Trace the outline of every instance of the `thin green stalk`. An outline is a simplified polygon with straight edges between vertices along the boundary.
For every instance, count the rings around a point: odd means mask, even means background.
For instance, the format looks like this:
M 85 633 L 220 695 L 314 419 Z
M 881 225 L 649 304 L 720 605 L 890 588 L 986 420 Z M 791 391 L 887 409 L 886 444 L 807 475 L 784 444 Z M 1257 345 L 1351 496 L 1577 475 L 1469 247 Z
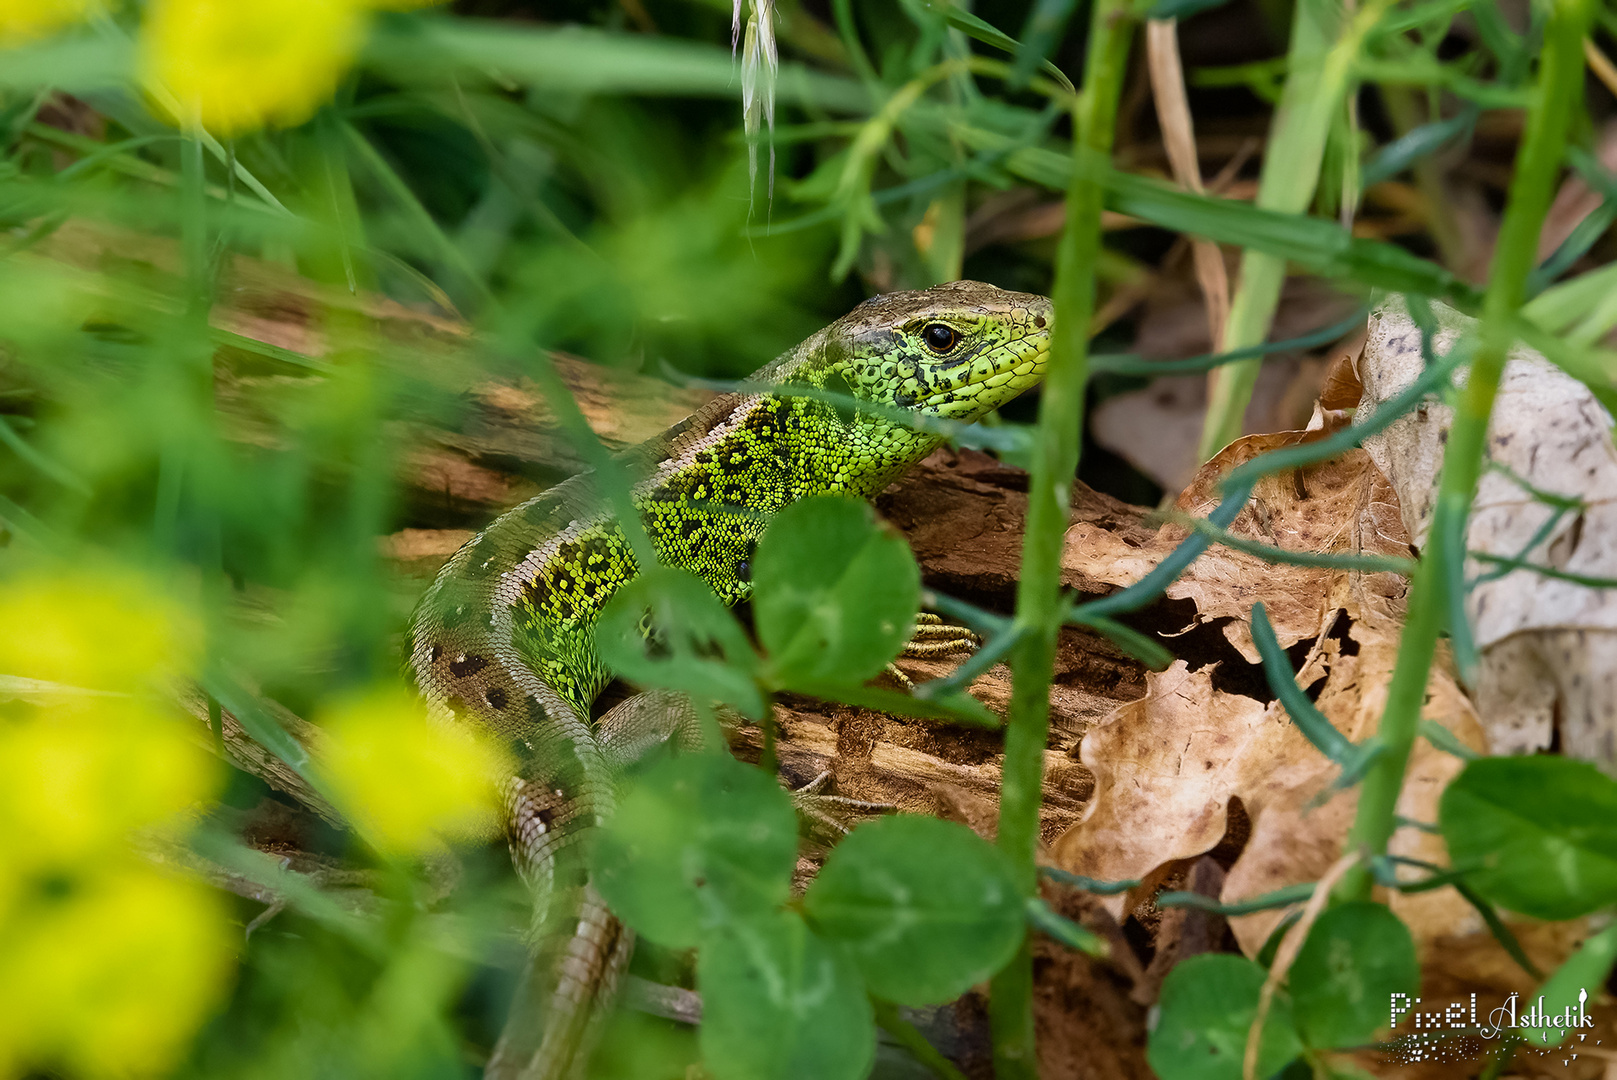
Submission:
M 1474 578 L 1464 587 L 1468 588 L 1501 578 L 1513 571 L 1530 565 L 1529 560 L 1531 553 L 1549 538 L 1566 514 L 1566 509 L 1556 508 L 1535 531 L 1533 535 L 1521 546 L 1515 556 L 1505 557 L 1479 552 L 1472 556 L 1477 560 L 1493 566 L 1493 569 Z M 1592 587 L 1617 587 L 1617 581 L 1606 584 Z M 1561 572 L 1554 571 L 1552 576 Z
M 898 1007 L 888 1002 L 872 999 L 876 1022 L 940 1080 L 966 1080 L 965 1074 L 931 1044 L 920 1031 L 900 1014 Z
M 1264 160 L 1256 204 L 1259 208 L 1293 214 L 1304 213 L 1315 195 L 1332 118 L 1347 92 L 1363 39 L 1390 5 L 1390 0 L 1370 0 L 1349 18 L 1345 7 L 1333 0 L 1302 0 L 1297 7 L 1288 57 L 1288 75 Z M 1222 343 L 1214 343 L 1215 350 L 1234 350 L 1261 344 L 1269 332 L 1285 276 L 1286 260 L 1248 247 L 1243 256 L 1240 277 Z M 1255 359 L 1219 369 L 1209 377 L 1209 407 L 1198 453 L 1205 462 L 1242 433 L 1242 423 L 1261 365 Z
M 1195 515 L 1174 511 L 1161 515 L 1162 519 L 1188 528 L 1225 547 L 1260 558 L 1270 563 L 1369 573 L 1387 572 L 1408 575 L 1413 569 L 1414 561 L 1396 557 L 1346 553 L 1308 552 L 1284 548 L 1240 536 Z
M 0 528 L 9 532 L 12 536 L 32 544 L 37 548 L 50 551 L 59 556 L 68 550 L 69 541 L 46 525 L 33 515 L 12 501 L 0 494 Z
M 197 485 L 196 423 L 212 414 L 212 351 L 207 332 L 211 294 L 203 149 L 194 129 L 189 129 L 180 141 L 179 223 L 184 282 L 184 310 L 175 326 L 175 347 L 161 351 L 166 363 L 155 368 L 165 393 L 189 422 L 167 425 L 160 445 L 153 532 L 155 550 L 170 556 L 180 545 L 186 492 Z
M 862 44 L 850 0 L 833 0 L 833 15 L 850 63 L 860 78 L 869 86 L 881 82 Z
M 596 477 L 639 566 L 648 568 L 657 565 L 659 560 L 633 501 L 631 480 L 621 462 L 615 459 L 589 424 L 572 393 L 557 373 L 548 352 L 520 344 L 531 339 L 526 320 L 517 317 L 507 331 L 512 355 L 526 355 L 529 361 L 529 373 L 554 412 L 559 426 Z
M 1494 1050 L 1482 1072 L 1478 1074 L 1478 1080 L 1498 1080 L 1512 1061 L 1516 1048 L 1522 1044 L 1524 1040 L 1518 1032 L 1513 1031 L 1503 1037 L 1499 1046 Z
M 1060 593 L 1060 554 L 1079 455 L 1088 353 L 1088 330 L 1095 308 L 1095 269 L 1099 256 L 1103 189 L 1097 169 L 1075 167 L 1067 195 L 1067 223 L 1060 242 L 1053 291 L 1055 310 L 1050 357 L 1033 446 L 1028 510 L 1016 614 L 1020 636 L 1010 658 L 1015 677 L 1003 767 L 998 843 L 1013 861 L 1020 885 L 1029 896 L 1035 896 L 1043 761 L 1049 726 L 1049 694 L 1058 632 L 1067 606 Z M 1074 109 L 1075 156 L 1110 160 L 1121 88 L 1136 24 L 1130 0 L 1094 0 L 1083 89 Z M 1026 939 L 1016 957 L 991 980 L 991 1019 L 996 1075 L 1001 1080 L 1033 1080 L 1037 1074 L 1032 1003 L 1031 947 Z
M 1152 377 L 1208 371 L 1224 365 L 1255 358 L 1260 360 L 1276 353 L 1306 350 L 1333 343 L 1365 325 L 1367 313 L 1366 309 L 1358 309 L 1351 315 L 1323 329 L 1300 337 L 1259 344 L 1228 352 L 1210 354 L 1177 360 L 1143 359 L 1130 354 L 1097 354 L 1091 357 L 1091 373 L 1106 373 Z
M 355 254 L 365 248 L 363 221 L 347 164 L 344 139 L 336 115 L 329 110 L 317 116 L 313 133 L 319 168 L 315 183 L 316 198 L 324 204 L 325 224 L 334 238 L 344 281 L 351 295 L 373 286 L 371 268 L 360 263 Z
M 1314 441 L 1270 451 L 1237 467 L 1220 482 L 1220 505 L 1204 519 L 1215 528 L 1227 529 L 1247 502 L 1259 478 L 1335 458 L 1386 427 L 1431 394 L 1450 384 L 1452 375 L 1467 354 L 1459 347 L 1430 363 L 1415 381 L 1361 422 Z M 1110 616 L 1140 610 L 1160 596 L 1213 541 L 1201 532 L 1193 532 L 1138 582 L 1114 593 L 1073 606 L 1067 620 L 1083 625 L 1096 616 Z
M 1244 900 L 1230 903 L 1221 903 L 1214 897 L 1187 891 L 1172 891 L 1159 893 L 1153 902 L 1160 908 L 1189 908 L 1231 917 L 1284 908 L 1308 901 L 1316 885 L 1311 882 L 1291 885 Z
M 1524 301 L 1541 227 L 1554 191 L 1568 128 L 1580 106 L 1584 63 L 1582 40 L 1592 16 L 1592 0 L 1555 0 L 1546 28 L 1539 87 L 1529 114 L 1495 254 L 1494 267 L 1484 299 L 1481 340 L 1459 401 L 1446 452 L 1430 536 L 1434 538 L 1463 530 L 1482 469 L 1487 427 L 1510 341 L 1509 325 Z M 1418 726 L 1436 641 L 1445 620 L 1448 547 L 1429 542 L 1413 576 L 1408 617 L 1378 734 L 1386 749 L 1366 776 L 1348 845 L 1374 856 L 1382 854 L 1395 827 L 1395 807 Z M 1337 895 L 1344 899 L 1367 899 L 1373 882 L 1365 859 L 1340 884 Z
M 464 253 L 444 232 L 413 191 L 388 160 L 356 127 L 345 121 L 337 121 L 339 128 L 358 157 L 373 176 L 413 221 L 415 228 L 437 252 L 444 265 L 456 274 L 486 303 L 493 295 L 476 269 L 468 262 Z
M 899 121 L 935 84 L 972 73 L 1004 78 L 1011 72 L 1008 64 L 980 56 L 970 55 L 941 61 L 916 75 L 891 95 L 860 128 L 850 147 L 831 203 L 843 219 L 841 244 L 830 275 L 838 281 L 849 271 L 858 255 L 860 241 L 866 229 L 878 230 L 885 227 L 877 210 L 871 184 L 877 161 L 886 148 Z M 1072 95 L 1049 80 L 1033 79 L 1028 88 L 1058 101 L 1071 100 Z
M 210 137 L 198 127 L 193 135 L 164 134 L 136 137 L 111 144 L 37 123 L 29 123 L 24 130 L 29 136 L 84 156 L 77 162 L 58 173 L 58 179 L 65 179 L 103 164 L 122 175 L 160 185 L 173 186 L 176 182 L 175 175 L 169 170 L 136 157 L 131 151 L 150 144 L 177 139 L 194 138 L 204 149 L 209 147 Z M 240 203 L 247 209 L 272 213 L 290 220 L 293 215 L 253 177 L 221 148 L 218 156 L 225 161 L 230 174 L 242 180 L 260 200 Z M 211 198 L 224 200 L 226 192 L 219 184 L 206 185 L 205 192 Z
M 0 441 L 28 465 L 59 484 L 81 495 L 86 495 L 90 493 L 86 484 L 70 470 L 56 462 L 36 449 L 16 432 L 4 416 L 0 416 Z
M 186 283 L 188 312 L 195 318 L 198 306 L 206 307 L 208 300 L 208 267 L 205 199 L 206 191 L 202 144 L 193 130 L 181 139 L 181 236 Z
M 1576 584 L 1593 589 L 1617 589 L 1617 578 L 1603 577 L 1579 574 L 1554 567 L 1533 563 L 1520 556 L 1510 558 L 1478 552 L 1469 555 L 1480 562 L 1497 567 L 1499 571 L 1507 572 L 1519 569 L 1525 569 L 1544 577 Z M 1489 579 L 1496 575 L 1490 573 Z

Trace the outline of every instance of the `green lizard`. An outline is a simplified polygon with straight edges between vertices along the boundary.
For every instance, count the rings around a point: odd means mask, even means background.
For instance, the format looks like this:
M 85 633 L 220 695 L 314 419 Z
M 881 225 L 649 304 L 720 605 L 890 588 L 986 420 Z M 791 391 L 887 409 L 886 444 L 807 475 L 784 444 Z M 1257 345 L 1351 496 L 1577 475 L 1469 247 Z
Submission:
M 512 743 L 524 765 L 507 789 L 506 830 L 514 861 L 535 895 L 534 955 L 517 1008 L 539 1012 L 543 1027 L 525 1041 L 506 1032 L 487 1069 L 489 1077 L 552 1080 L 581 1074 L 591 1044 L 592 1018 L 603 1013 L 632 950 L 632 935 L 612 917 L 586 880 L 578 843 L 614 806 L 617 770 L 647 737 L 671 737 L 683 714 L 665 695 L 640 695 L 592 723 L 590 707 L 611 676 L 594 652 L 594 619 L 615 591 L 638 573 L 634 556 L 590 474 L 582 474 L 505 513 L 453 555 L 423 598 L 412 621 L 410 663 L 418 688 L 437 718 L 480 724 Z M 696 572 L 729 604 L 748 598 L 750 555 L 770 516 L 797 498 L 823 493 L 870 498 L 939 444 L 942 437 L 869 413 L 782 391 L 726 395 L 621 458 L 633 480 L 633 500 L 660 561 Z M 755 374 L 760 386 L 803 385 L 892 408 L 966 422 L 996 409 L 1041 378 L 1050 334 L 1050 301 L 969 281 L 872 298 Z

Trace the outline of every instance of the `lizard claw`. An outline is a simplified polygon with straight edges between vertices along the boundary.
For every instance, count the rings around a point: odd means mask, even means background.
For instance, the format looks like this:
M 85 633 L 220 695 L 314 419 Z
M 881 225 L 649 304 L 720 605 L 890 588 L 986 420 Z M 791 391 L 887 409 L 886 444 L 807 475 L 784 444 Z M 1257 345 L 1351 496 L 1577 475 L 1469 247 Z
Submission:
M 914 684 L 907 674 L 893 662 L 889 662 L 884 669 L 884 673 L 892 677 L 904 691 L 914 693 Z
M 917 614 L 915 632 L 899 655 L 906 658 L 926 658 L 975 652 L 981 645 L 981 639 L 968 628 L 945 623 L 935 614 L 923 612 Z
M 982 646 L 979 636 L 966 627 L 944 623 L 938 615 L 921 611 L 916 617 L 916 626 L 911 638 L 898 655 L 901 659 L 922 659 L 972 653 Z M 885 670 L 904 691 L 914 692 L 914 684 L 910 677 L 894 663 L 887 663 Z
M 821 793 L 833 777 L 828 769 L 805 784 L 789 792 L 795 808 L 800 816 L 812 824 L 817 824 L 827 829 L 835 836 L 846 835 L 850 830 L 843 817 L 873 817 L 896 811 L 896 804 L 871 802 Z

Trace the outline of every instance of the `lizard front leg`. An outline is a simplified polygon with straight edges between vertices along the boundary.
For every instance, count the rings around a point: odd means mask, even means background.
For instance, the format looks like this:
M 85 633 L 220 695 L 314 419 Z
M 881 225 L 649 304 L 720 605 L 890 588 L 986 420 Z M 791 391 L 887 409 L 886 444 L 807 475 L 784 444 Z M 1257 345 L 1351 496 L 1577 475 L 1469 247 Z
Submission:
M 608 759 L 620 773 L 659 746 L 667 744 L 679 751 L 695 751 L 707 748 L 699 713 L 688 695 L 676 691 L 658 690 L 637 694 L 611 709 L 596 722 L 596 734 Z M 787 791 L 801 819 L 827 828 L 835 837 L 848 833 L 847 819 L 884 814 L 897 808 L 891 804 L 868 802 L 822 792 L 832 777 L 827 770 L 801 786 Z M 714 709 L 721 727 L 734 727 L 742 718 L 721 706 Z

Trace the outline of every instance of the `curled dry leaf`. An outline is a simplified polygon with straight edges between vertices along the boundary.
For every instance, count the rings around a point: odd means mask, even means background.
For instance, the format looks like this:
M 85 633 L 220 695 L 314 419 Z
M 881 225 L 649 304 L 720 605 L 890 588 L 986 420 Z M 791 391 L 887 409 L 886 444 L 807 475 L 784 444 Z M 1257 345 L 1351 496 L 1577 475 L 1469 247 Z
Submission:
M 1215 545 L 1168 588 L 1167 597 L 1194 601 L 1196 623 L 1215 622 L 1248 663 L 1259 662 L 1247 628 L 1253 603 L 1263 602 L 1282 646 L 1288 648 L 1328 630 L 1338 609 L 1354 620 L 1372 618 L 1395 625 L 1401 621 L 1405 579 L 1393 573 L 1368 574 L 1311 567 L 1269 564 L 1256 557 Z M 1249 540 L 1302 552 L 1406 557 L 1410 554 L 1395 495 L 1362 451 L 1354 451 L 1329 463 L 1262 478 L 1230 531 Z M 1092 522 L 1078 522 L 1068 530 L 1062 564 L 1067 574 L 1122 586 L 1140 579 L 1189 534 L 1186 527 L 1166 524 L 1151 542 L 1137 547 Z M 1200 518 L 1219 505 L 1218 481 L 1232 469 L 1262 454 L 1315 438 L 1317 432 L 1287 432 L 1239 439 L 1201 469 L 1192 485 L 1177 499 L 1175 510 Z
M 1148 678 L 1148 695 L 1119 709 L 1087 731 L 1075 754 L 1095 775 L 1096 790 L 1083 818 L 1052 845 L 1057 866 L 1101 880 L 1142 879 L 1142 887 L 1108 903 L 1121 918 L 1191 860 L 1217 846 L 1227 831 L 1231 801 L 1239 799 L 1250 822 L 1250 837 L 1230 868 L 1220 895 L 1228 903 L 1318 878 L 1339 855 L 1359 792 L 1329 792 L 1339 770 L 1305 739 L 1263 686 L 1248 628 L 1252 603 L 1264 601 L 1281 642 L 1300 663 L 1299 681 L 1338 730 L 1355 742 L 1370 737 L 1378 723 L 1396 656 L 1407 584 L 1396 574 L 1273 565 L 1216 545 L 1169 590 L 1169 598 L 1193 601 L 1196 622 L 1215 622 L 1231 646 L 1220 662 L 1194 657 Z M 1230 530 L 1245 538 L 1311 553 L 1408 555 L 1409 549 L 1393 492 L 1365 453 L 1355 450 L 1335 461 L 1262 480 Z M 1492 958 L 1498 951 L 1473 909 L 1450 888 L 1386 898 L 1420 941 L 1429 963 L 1463 963 L 1505 986 L 1525 976 Z M 1069 574 L 1124 585 L 1139 579 L 1187 535 L 1184 527 L 1169 523 L 1149 543 L 1132 547 L 1114 535 L 1080 522 L 1069 529 L 1063 563 Z M 1463 763 L 1422 741 L 1416 745 L 1398 812 L 1411 821 L 1434 822 L 1438 795 Z M 1262 452 L 1314 436 L 1299 432 L 1243 438 L 1210 462 L 1178 502 L 1178 510 L 1204 516 L 1215 504 L 1218 477 Z M 1486 744 L 1475 714 L 1445 665 L 1432 672 L 1424 715 L 1478 751 Z M 1391 853 L 1440 864 L 1447 860 L 1440 837 L 1406 826 L 1393 837 Z M 1259 950 L 1284 913 L 1273 911 L 1231 919 L 1235 938 L 1249 955 Z
M 1585 386 L 1528 349 L 1512 351 L 1494 407 L 1487 443 L 1488 467 L 1481 480 L 1468 528 L 1467 547 L 1472 554 L 1511 560 L 1523 555 L 1529 564 L 1589 578 L 1617 579 L 1617 451 L 1612 442 L 1612 419 Z M 1473 558 L 1466 563 L 1467 580 L 1481 578 L 1469 593 L 1466 607 L 1480 656 L 1475 701 L 1496 753 L 1530 752 L 1550 746 L 1558 724 L 1563 750 L 1617 774 L 1617 590 L 1594 588 L 1523 568 L 1486 581 L 1499 564 Z M 1365 447 L 1398 492 L 1405 525 L 1418 544 L 1426 541 L 1452 409 L 1434 400 L 1365 441 Z M 1419 332 L 1397 298 L 1372 312 L 1370 336 L 1360 366 L 1364 413 L 1409 385 L 1423 368 Z M 1442 356 L 1475 330 L 1475 321 L 1435 304 L 1440 328 L 1433 347 Z M 1532 488 L 1579 504 L 1561 511 L 1534 496 Z

